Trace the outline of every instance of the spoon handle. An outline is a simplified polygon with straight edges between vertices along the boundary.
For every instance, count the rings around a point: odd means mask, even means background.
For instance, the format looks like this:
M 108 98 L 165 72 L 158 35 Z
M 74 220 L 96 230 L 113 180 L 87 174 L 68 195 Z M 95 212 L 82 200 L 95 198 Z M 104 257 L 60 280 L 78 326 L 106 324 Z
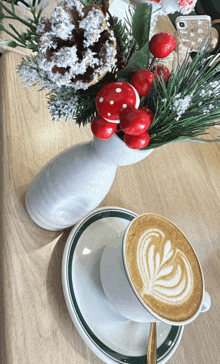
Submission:
M 156 331 L 156 322 L 152 322 L 150 327 L 150 331 L 148 343 L 147 360 L 147 364 L 156 364 L 157 362 L 157 348 Z

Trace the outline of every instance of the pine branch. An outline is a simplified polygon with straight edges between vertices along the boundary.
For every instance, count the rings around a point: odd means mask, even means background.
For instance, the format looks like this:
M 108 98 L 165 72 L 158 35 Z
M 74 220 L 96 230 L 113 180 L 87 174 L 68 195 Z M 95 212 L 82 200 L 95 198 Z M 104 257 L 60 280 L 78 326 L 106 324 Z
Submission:
M 17 71 L 20 75 L 22 82 L 26 84 L 27 87 L 38 86 L 42 86 L 41 90 L 47 88 L 52 90 L 53 92 L 54 86 L 54 85 L 44 71 L 41 70 L 38 66 L 37 59 L 36 61 L 36 56 L 27 56 L 22 58 L 22 62 L 21 63 L 16 69 Z
M 118 72 L 117 77 L 118 81 L 124 81 L 129 82 L 131 75 L 137 71 L 143 69 L 147 69 L 149 66 L 149 36 L 152 6 L 144 3 L 141 3 L 136 7 L 134 15 L 132 19 L 132 35 L 136 42 L 137 42 L 138 48 L 131 56 L 127 63 L 125 68 Z
M 174 142 L 180 139 L 193 139 L 198 136 L 207 134 L 207 129 L 217 123 L 214 120 L 220 119 L 220 70 L 219 66 L 211 66 L 212 58 L 208 60 L 204 52 L 199 52 L 191 63 L 186 59 L 181 66 L 178 66 L 176 71 L 172 72 L 169 80 L 165 86 L 164 79 L 157 79 L 149 95 L 141 100 L 141 104 L 150 107 L 155 114 L 154 120 L 149 129 L 150 137 L 150 142 L 146 149 L 155 148 L 167 143 Z
M 6 42 L 7 45 L 14 48 L 19 46 L 25 48 L 31 49 L 35 53 L 38 49 L 38 44 L 36 30 L 37 32 L 37 27 L 39 23 L 39 18 L 45 6 L 43 3 L 40 7 L 38 14 L 36 14 L 37 8 L 31 5 L 29 9 L 33 19 L 29 18 L 26 20 L 22 18 L 16 14 L 16 10 L 14 5 L 16 2 L 16 0 L 4 1 L 0 0 L 0 5 L 5 11 L 9 16 L 0 11 L 0 19 L 8 18 L 11 19 L 16 20 L 25 25 L 27 28 L 26 32 L 19 33 L 11 23 L 9 26 L 13 31 L 14 33 L 9 32 L 3 25 L 0 25 L 0 29 L 9 35 L 14 40 Z M 11 4 L 12 9 L 10 10 L 5 4 Z
M 114 16 L 113 17 L 115 23 L 114 34 L 117 41 L 118 47 L 123 57 L 124 64 L 128 63 L 127 62 L 132 49 L 136 44 L 136 42 L 132 34 L 132 30 L 129 24 Z
M 103 87 L 107 84 L 115 81 L 115 75 L 110 73 L 108 73 L 101 81 L 85 90 L 79 90 L 77 91 L 78 101 L 77 109 L 74 116 L 75 116 L 75 120 L 78 125 L 85 125 L 93 120 L 93 119 L 97 114 L 96 102 L 96 97 L 98 93 L 101 89 Z

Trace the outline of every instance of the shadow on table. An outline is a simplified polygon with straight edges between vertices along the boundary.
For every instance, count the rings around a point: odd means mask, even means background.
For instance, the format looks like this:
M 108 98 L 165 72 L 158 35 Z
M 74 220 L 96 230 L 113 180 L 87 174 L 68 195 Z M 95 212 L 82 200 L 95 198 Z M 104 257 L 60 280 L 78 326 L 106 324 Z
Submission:
M 62 258 L 66 242 L 72 228 L 65 229 L 62 235 L 56 244 L 51 255 L 48 267 L 47 280 L 47 286 L 49 302 L 53 315 L 57 322 L 58 326 L 66 340 L 73 349 L 82 357 L 86 360 L 88 360 L 88 356 L 87 345 L 86 345 L 73 324 L 66 305 L 63 293 L 62 282 Z
M 52 242 L 61 235 L 62 231 L 52 231 L 46 230 L 40 227 L 36 224 L 32 220 L 27 212 L 25 205 L 25 195 L 28 188 L 29 184 L 17 187 L 14 191 L 12 188 L 7 191 L 7 198 L 6 196 L 7 204 L 7 214 L 6 218 L 10 224 L 16 222 L 17 227 L 22 233 L 24 238 L 22 243 L 25 244 L 25 248 L 28 252 L 44 247 Z
M 72 227 L 68 228 L 63 231 L 48 231 L 40 227 L 33 222 L 26 211 L 25 202 L 25 195 L 29 185 L 18 186 L 15 190 L 10 189 L 8 190 L 7 203 L 10 214 L 9 214 L 13 221 L 16 219 L 17 223 L 21 228 L 24 235 L 27 235 L 24 241 L 26 251 L 31 252 L 37 251 L 40 249 L 45 249 L 43 254 L 51 254 L 48 260 L 48 266 L 46 280 L 46 287 L 48 294 L 48 300 L 51 311 L 57 323 L 58 330 L 60 330 L 71 348 L 87 362 L 88 360 L 88 355 L 91 356 L 95 354 L 88 352 L 87 346 L 81 338 L 72 321 L 68 312 L 63 293 L 62 284 L 62 259 L 64 248 Z M 48 259 L 46 255 L 44 259 Z

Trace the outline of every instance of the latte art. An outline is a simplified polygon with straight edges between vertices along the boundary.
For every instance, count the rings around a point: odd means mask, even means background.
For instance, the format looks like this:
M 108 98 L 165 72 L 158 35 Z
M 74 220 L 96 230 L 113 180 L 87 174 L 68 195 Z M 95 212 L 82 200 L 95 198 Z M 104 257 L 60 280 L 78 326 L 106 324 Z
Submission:
M 173 223 L 159 215 L 153 214 L 145 214 L 138 217 L 132 221 L 125 235 L 124 244 L 124 250 L 126 266 L 126 271 L 133 289 L 142 304 L 159 316 L 169 321 L 183 323 L 192 318 L 197 313 L 202 302 L 204 285 L 201 268 L 197 257 L 191 245 L 185 236 Z
M 174 302 L 182 303 L 187 300 L 191 293 L 193 288 L 193 273 L 189 261 L 179 249 L 171 249 L 171 244 L 170 240 L 165 241 L 163 232 L 157 229 L 148 229 L 140 238 L 137 249 L 137 259 L 138 267 L 143 284 L 143 288 L 141 292 L 141 296 L 146 294 L 154 296 L 157 299 L 167 303 L 176 303 Z M 160 246 L 163 246 L 163 254 L 161 255 L 157 248 L 158 241 L 154 244 L 155 239 L 159 240 Z M 182 265 L 178 263 L 182 261 Z

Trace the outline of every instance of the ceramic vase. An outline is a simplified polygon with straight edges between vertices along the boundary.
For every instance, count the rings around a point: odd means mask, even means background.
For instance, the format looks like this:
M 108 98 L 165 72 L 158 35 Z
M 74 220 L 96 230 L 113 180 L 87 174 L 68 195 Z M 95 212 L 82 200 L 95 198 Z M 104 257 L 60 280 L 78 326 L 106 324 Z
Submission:
M 25 196 L 25 202 L 27 211 L 34 222 L 38 225 L 47 230 L 56 231 L 72 226 L 100 204 L 110 189 L 114 179 L 117 167 L 129 165 L 140 161 L 147 157 L 153 150 L 135 150 L 128 148 L 122 140 L 115 133 L 113 137 L 107 140 L 102 140 L 95 137 L 91 141 L 74 146 L 64 151 L 51 160 L 35 178 Z

